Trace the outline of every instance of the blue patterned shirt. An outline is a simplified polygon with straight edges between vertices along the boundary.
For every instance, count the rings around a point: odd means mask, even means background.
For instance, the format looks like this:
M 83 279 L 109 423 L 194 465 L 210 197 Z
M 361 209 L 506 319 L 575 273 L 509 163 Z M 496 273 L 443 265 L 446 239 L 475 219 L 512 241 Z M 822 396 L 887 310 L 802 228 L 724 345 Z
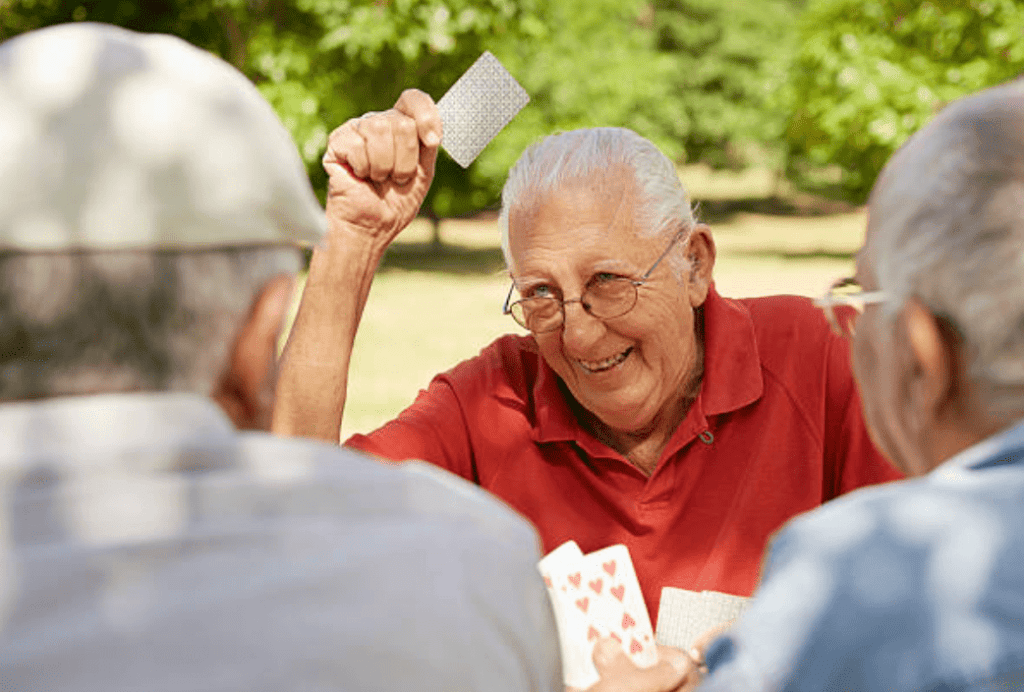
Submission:
M 920 478 L 856 491 L 792 521 L 775 538 L 766 563 L 763 581 L 750 608 L 728 634 L 715 641 L 706 653 L 710 671 L 701 692 L 728 690 L 787 692 L 832 691 L 897 692 L 1017 689 L 1024 678 L 1024 425 L 1020 423 L 969 448 Z

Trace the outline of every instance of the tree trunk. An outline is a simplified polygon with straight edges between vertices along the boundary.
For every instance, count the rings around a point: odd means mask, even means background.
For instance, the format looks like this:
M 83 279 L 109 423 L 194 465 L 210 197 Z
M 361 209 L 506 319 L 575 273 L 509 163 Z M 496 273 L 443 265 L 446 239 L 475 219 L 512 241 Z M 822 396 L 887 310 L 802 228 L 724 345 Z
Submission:
M 431 222 L 431 248 L 432 252 L 440 252 L 444 250 L 444 245 L 440 231 L 440 219 L 432 208 L 426 209 L 426 218 Z

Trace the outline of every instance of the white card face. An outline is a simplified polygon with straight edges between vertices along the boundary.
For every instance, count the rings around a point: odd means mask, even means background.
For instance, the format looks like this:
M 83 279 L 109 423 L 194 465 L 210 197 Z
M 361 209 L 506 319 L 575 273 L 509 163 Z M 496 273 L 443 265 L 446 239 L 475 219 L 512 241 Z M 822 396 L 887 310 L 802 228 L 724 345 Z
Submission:
M 638 666 L 647 667 L 656 663 L 658 659 L 654 634 L 631 559 L 627 548 L 623 545 L 615 545 L 584 556 L 583 582 L 586 594 L 593 599 L 593 618 L 600 628 L 607 629 L 608 634 L 622 643 L 624 650 Z
M 625 651 L 638 666 L 650 666 L 657 662 L 656 642 L 628 550 L 624 545 L 617 545 L 583 556 L 574 542 L 569 542 L 554 550 L 538 564 L 551 597 L 558 627 L 565 685 L 585 690 L 600 680 L 592 660 L 594 644 L 599 637 L 610 636 L 618 640 Z
M 437 103 L 443 125 L 442 146 L 457 163 L 464 168 L 468 167 L 485 147 L 515 116 L 529 101 L 529 96 L 513 77 L 490 52 L 485 51 Z
M 584 689 L 597 682 L 598 676 L 591 660 L 592 644 L 575 634 L 584 627 L 583 616 L 589 602 L 581 600 L 582 568 L 583 555 L 576 542 L 570 541 L 563 544 L 543 558 L 538 565 L 551 599 L 559 635 L 564 683 L 569 686 Z

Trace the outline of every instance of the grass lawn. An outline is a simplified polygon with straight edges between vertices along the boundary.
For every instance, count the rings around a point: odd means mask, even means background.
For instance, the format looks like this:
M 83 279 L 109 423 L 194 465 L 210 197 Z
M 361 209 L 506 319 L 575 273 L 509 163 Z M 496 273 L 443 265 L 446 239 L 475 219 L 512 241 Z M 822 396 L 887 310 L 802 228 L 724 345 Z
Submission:
M 499 312 L 510 284 L 503 271 L 496 224 L 489 220 L 443 221 L 440 232 L 447 248 L 441 255 L 429 251 L 430 230 L 425 222 L 417 222 L 403 233 L 390 252 L 376 278 L 355 346 L 342 437 L 371 430 L 395 416 L 434 375 L 471 356 L 499 335 L 519 329 L 512 320 Z M 726 296 L 749 296 L 785 293 L 819 296 L 834 279 L 852 272 L 852 254 L 860 245 L 864 224 L 863 212 L 807 216 L 722 211 L 719 207 L 706 206 L 719 253 L 715 271 L 717 289 Z

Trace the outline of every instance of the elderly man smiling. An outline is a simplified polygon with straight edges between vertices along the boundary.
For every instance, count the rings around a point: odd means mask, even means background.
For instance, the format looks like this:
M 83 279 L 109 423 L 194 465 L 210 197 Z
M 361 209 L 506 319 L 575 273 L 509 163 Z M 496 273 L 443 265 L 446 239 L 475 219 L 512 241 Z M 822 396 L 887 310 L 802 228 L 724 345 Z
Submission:
M 572 538 L 586 551 L 621 542 L 629 546 L 651 616 L 657 616 L 661 588 L 668 586 L 749 594 L 755 585 L 766 539 L 785 520 L 853 488 L 897 477 L 868 441 L 849 367 L 847 347 L 808 300 L 792 297 L 730 301 L 717 295 L 711 282 L 716 250 L 709 228 L 695 221 L 672 163 L 650 143 L 627 129 L 599 128 L 550 136 L 527 150 L 508 175 L 501 214 L 512 286 L 504 309 L 531 334 L 502 336 L 478 356 L 437 377 L 396 420 L 347 444 L 394 460 L 423 459 L 470 479 L 507 501 L 537 526 L 547 551 Z M 392 110 L 350 121 L 333 132 L 323 161 L 330 176 L 328 242 L 314 253 L 304 297 L 282 364 L 274 426 L 278 432 L 337 440 L 353 339 L 376 266 L 389 243 L 414 217 L 432 179 L 442 125 L 429 95 L 410 89 Z
M 869 201 L 869 224 L 854 279 L 842 282 L 845 293 L 823 301 L 829 312 L 836 303 L 858 303 L 865 311 L 856 321 L 835 320 L 853 340 L 854 365 L 870 429 L 892 463 L 916 479 L 856 493 L 792 521 L 773 542 L 763 582 L 752 605 L 729 634 L 712 644 L 706 658 L 711 672 L 701 692 L 829 690 L 912 692 L 923 690 L 1019 690 L 1024 683 L 1024 84 L 1019 82 L 986 91 L 951 105 L 896 153 L 879 178 Z M 665 690 L 680 682 L 634 668 L 605 641 L 597 661 L 606 673 L 601 689 Z

